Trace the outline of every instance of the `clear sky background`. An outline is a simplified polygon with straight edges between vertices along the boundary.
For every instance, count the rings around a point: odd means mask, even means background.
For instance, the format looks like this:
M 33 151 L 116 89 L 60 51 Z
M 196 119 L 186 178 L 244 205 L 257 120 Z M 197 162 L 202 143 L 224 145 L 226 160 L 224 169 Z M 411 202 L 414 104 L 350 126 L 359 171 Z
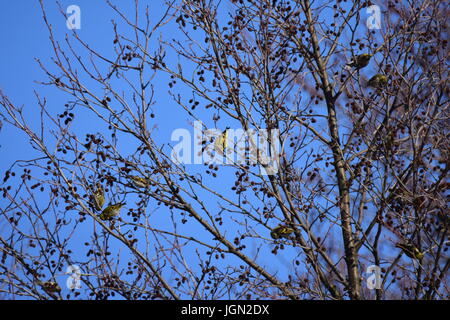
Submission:
M 0 39 L 2 46 L 0 53 L 0 87 L 10 98 L 15 105 L 23 105 L 28 114 L 38 111 L 34 90 L 47 99 L 51 109 L 57 111 L 63 107 L 67 100 L 67 95 L 53 88 L 40 85 L 36 81 L 47 81 L 47 77 L 38 64 L 35 59 L 40 59 L 46 67 L 52 68 L 51 56 L 53 52 L 49 39 L 48 31 L 43 20 L 41 10 L 38 1 L 31 0 L 6 1 L 2 0 L 0 4 Z M 69 5 L 76 4 L 81 8 L 81 29 L 77 31 L 81 38 L 98 50 L 111 53 L 113 37 L 111 18 L 118 18 L 109 7 L 101 0 L 60 1 L 62 8 L 66 9 Z M 0 134 L 0 151 L 2 155 L 0 162 L 0 168 L 4 170 L 13 161 L 20 158 L 27 158 L 31 151 L 24 135 L 9 126 L 4 126 Z M 167 95 L 161 94 L 158 98 L 159 106 L 156 111 L 159 123 L 171 124 L 160 126 L 158 136 L 167 137 L 170 141 L 170 132 L 178 125 L 186 128 L 187 116 L 177 117 L 178 113 L 172 112 L 173 102 Z M 47 0 L 43 2 L 47 10 L 47 15 L 57 39 L 63 43 L 65 35 L 71 32 L 66 26 L 66 22 L 54 0 Z M 156 3 L 160 0 L 149 1 L 152 16 L 159 17 L 164 7 Z M 134 12 L 133 1 L 119 1 L 120 7 L 126 12 Z M 168 91 L 167 79 L 162 79 L 154 82 L 159 90 Z M 89 123 L 86 119 L 77 119 L 73 126 L 86 126 L 86 130 L 90 130 Z M 166 28 L 167 34 L 175 34 L 174 24 L 169 24 Z M 181 120 L 178 124 L 176 119 Z

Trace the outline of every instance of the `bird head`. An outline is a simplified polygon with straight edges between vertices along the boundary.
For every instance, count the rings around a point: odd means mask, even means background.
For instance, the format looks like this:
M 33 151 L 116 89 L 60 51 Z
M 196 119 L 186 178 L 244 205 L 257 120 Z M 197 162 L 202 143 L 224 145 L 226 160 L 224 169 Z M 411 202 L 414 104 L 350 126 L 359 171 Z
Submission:
M 111 206 L 115 208 L 113 209 L 119 209 L 123 207 L 126 203 L 124 202 L 120 202 L 122 203 L 118 203 L 114 205 Z

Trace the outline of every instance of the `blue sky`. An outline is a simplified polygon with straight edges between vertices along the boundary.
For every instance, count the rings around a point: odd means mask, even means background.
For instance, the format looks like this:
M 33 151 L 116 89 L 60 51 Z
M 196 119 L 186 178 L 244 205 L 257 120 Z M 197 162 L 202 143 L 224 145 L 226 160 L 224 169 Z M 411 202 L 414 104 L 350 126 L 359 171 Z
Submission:
M 44 64 L 49 64 L 52 53 L 47 30 L 44 23 L 38 1 L 18 0 L 20 1 L 0 1 L 0 39 L 3 48 L 0 52 L 0 87 L 10 98 L 15 105 L 22 105 L 28 114 L 34 114 L 37 105 L 34 90 L 47 97 L 50 105 L 56 106 L 64 104 L 63 96 L 58 91 L 50 89 L 36 83 L 36 81 L 45 81 L 46 78 L 35 59 L 40 58 Z M 10 126 L 5 126 L 0 133 L 0 141 L 2 156 L 0 160 L 0 168 L 5 170 L 15 159 L 26 158 L 32 152 L 27 141 L 22 134 Z M 92 10 L 83 10 L 83 27 L 87 30 L 106 31 L 106 25 L 101 20 L 102 16 L 89 14 L 96 12 L 94 2 L 101 2 L 84 0 L 76 2 Z M 57 35 L 61 35 L 69 30 L 65 28 L 65 20 L 58 11 L 54 1 L 45 1 L 45 5 L 48 9 L 49 20 L 54 24 L 54 30 Z M 61 1 L 63 7 L 74 1 Z M 100 22 L 97 27 L 92 28 L 96 21 Z M 83 34 L 89 36 L 89 32 L 82 30 Z M 107 21 L 107 16 L 102 17 Z M 97 37 L 93 33 L 91 37 Z
M 20 0 L 18 1 L 0 1 L 0 42 L 4 48 L 0 52 L 0 87 L 15 105 L 24 107 L 24 113 L 29 124 L 34 130 L 39 128 L 39 110 L 35 93 L 46 99 L 49 110 L 54 114 L 63 112 L 65 103 L 71 99 L 68 95 L 59 91 L 54 86 L 44 86 L 36 82 L 49 80 L 35 59 L 39 59 L 50 70 L 56 70 L 50 58 L 54 55 L 38 1 Z M 110 8 L 101 0 L 86 0 L 82 1 L 60 1 L 63 9 L 72 4 L 77 4 L 81 9 L 81 30 L 76 31 L 80 37 L 94 48 L 108 55 L 112 53 L 112 42 L 114 38 L 112 30 L 111 17 L 115 16 Z M 157 129 L 153 135 L 160 144 L 169 144 L 172 131 L 178 128 L 190 128 L 192 121 L 186 113 L 182 112 L 167 92 L 169 76 L 160 75 L 154 82 L 157 103 L 154 107 Z M 35 153 L 24 134 L 10 125 L 4 123 L 0 135 L 0 172 L 4 172 L 17 160 L 26 160 L 34 157 Z M 72 32 L 66 28 L 66 22 L 54 1 L 44 1 L 47 15 L 56 39 L 63 43 L 65 35 Z M 77 110 L 76 117 L 71 126 L 72 130 L 77 132 L 80 138 L 84 133 L 102 131 L 97 121 L 91 121 L 89 114 Z M 226 182 L 233 183 L 233 174 L 230 168 L 230 174 L 215 183 L 217 188 L 223 188 L 223 192 L 230 189 Z M 70 247 L 74 253 L 74 257 L 82 257 L 86 250 L 81 243 L 72 242 Z M 161 30 L 164 37 L 176 36 L 178 31 L 175 24 L 169 24 Z M 155 1 L 150 7 L 152 16 L 159 17 L 162 9 Z M 128 2 L 117 1 L 125 12 L 133 12 L 134 7 Z M 152 219 L 156 224 L 159 220 L 164 225 L 164 209 L 159 211 Z M 176 92 L 183 94 L 186 101 L 190 99 L 191 92 L 177 89 Z M 93 229 L 89 228 L 83 231 L 84 235 L 78 234 L 77 238 L 89 237 Z M 67 277 L 60 275 L 58 279 L 62 286 Z M 194 171 L 203 170 L 203 166 L 191 167 Z M 209 120 L 204 120 L 210 128 L 215 125 Z M 122 143 L 122 147 L 126 150 L 131 149 L 129 145 Z M 197 236 L 202 232 L 194 231 Z M 193 223 L 188 221 L 186 227 Z M 278 272 L 277 268 L 270 272 Z M 190 66 L 185 65 L 186 70 Z
M 24 106 L 25 114 L 34 121 L 30 124 L 35 128 L 39 127 L 37 103 L 34 91 L 38 92 L 41 97 L 45 97 L 50 110 L 55 113 L 63 112 L 68 96 L 51 86 L 42 86 L 35 81 L 46 81 L 47 77 L 34 59 L 39 58 L 49 69 L 56 70 L 50 58 L 53 53 L 38 1 L 25 0 L 9 1 L 2 0 L 0 4 L 0 42 L 3 48 L 0 52 L 0 87 L 10 98 L 14 104 Z M 101 0 L 72 1 L 61 1 L 62 8 L 75 4 L 81 7 L 81 30 L 77 31 L 81 38 L 101 52 L 113 56 L 112 43 L 114 38 L 111 21 L 114 12 Z M 166 76 L 161 76 L 154 81 L 157 103 L 153 108 L 156 115 L 155 125 L 157 126 L 154 136 L 159 144 L 169 144 L 172 131 L 178 128 L 190 128 L 191 118 L 185 113 L 179 111 L 180 109 L 169 95 L 167 83 L 170 79 Z M 5 123 L 0 131 L 0 172 L 4 172 L 16 159 L 31 159 L 34 153 L 24 134 Z M 66 27 L 66 22 L 53 0 L 44 1 L 47 9 L 47 15 L 57 39 L 63 42 L 65 34 L 71 32 Z M 275 258 L 281 263 L 278 265 L 272 264 L 274 257 L 269 253 L 273 246 L 268 245 L 260 255 L 262 264 L 267 265 L 270 272 L 276 273 L 280 265 L 289 270 L 292 266 L 291 253 L 299 251 L 289 248 Z M 87 112 L 77 111 L 76 117 L 71 127 L 82 137 L 85 132 L 101 131 L 101 127 L 96 127 L 98 122 L 91 121 Z M 229 192 L 228 184 L 233 182 L 234 177 L 230 169 L 230 174 L 215 183 L 219 191 Z M 175 24 L 169 24 L 161 30 L 162 36 L 169 39 L 180 31 L 175 28 Z M 157 1 L 150 1 L 151 16 L 160 16 L 162 8 Z M 125 12 L 132 12 L 134 9 L 131 1 L 115 1 Z M 189 100 L 190 90 L 179 89 L 175 90 L 182 95 L 185 101 Z M 209 120 L 204 120 L 209 128 L 215 125 Z M 220 122 L 218 126 L 222 128 L 231 123 Z M 122 144 L 126 151 L 131 149 L 132 144 L 128 145 Z M 155 220 L 163 219 L 163 215 L 156 215 Z M 84 250 L 75 244 L 73 248 Z M 171 56 L 171 62 L 176 63 L 175 59 Z
M 0 87 L 15 105 L 23 106 L 28 119 L 32 120 L 29 124 L 36 130 L 40 124 L 38 120 L 39 111 L 35 91 L 42 98 L 46 98 L 48 107 L 54 114 L 64 112 L 64 104 L 71 99 L 67 94 L 63 93 L 52 86 L 45 86 L 38 83 L 48 81 L 47 77 L 35 59 L 39 59 L 45 67 L 52 71 L 57 70 L 50 58 L 54 55 L 49 38 L 48 31 L 44 22 L 38 1 L 21 0 L 17 1 L 0 1 L 0 40 L 4 48 L 0 53 Z M 73 4 L 77 4 L 81 9 L 81 29 L 77 31 L 80 37 L 95 49 L 103 53 L 108 57 L 114 57 L 112 42 L 114 38 L 111 21 L 112 17 L 120 21 L 111 9 L 101 0 L 88 0 L 74 1 L 67 0 L 60 2 L 63 9 Z M 191 129 L 192 120 L 178 107 L 168 93 L 168 88 L 169 77 L 161 72 L 154 81 L 157 103 L 152 107 L 157 119 L 150 127 L 156 126 L 153 137 L 160 143 L 166 145 L 171 142 L 171 135 L 174 129 L 181 128 Z M 0 170 L 5 171 L 13 161 L 20 159 L 29 159 L 34 153 L 28 142 L 28 138 L 18 130 L 9 125 L 4 125 L 0 133 L 0 150 L 3 155 L 0 159 Z M 48 18 L 56 39 L 64 45 L 64 37 L 72 32 L 66 28 L 66 21 L 59 11 L 56 1 L 44 1 Z M 81 111 L 76 112 L 76 118 L 71 127 L 81 138 L 86 133 L 101 131 L 98 122 L 90 121 L 91 114 Z M 176 36 L 178 31 L 173 23 L 167 25 L 160 31 L 164 37 Z M 151 17 L 157 18 L 161 15 L 164 8 L 155 1 L 150 4 Z M 128 13 L 134 12 L 133 1 L 117 1 L 121 9 Z M 190 91 L 176 90 L 188 99 L 191 95 Z M 119 22 L 119 33 L 130 29 L 125 27 Z M 91 127 L 95 123 L 95 130 Z

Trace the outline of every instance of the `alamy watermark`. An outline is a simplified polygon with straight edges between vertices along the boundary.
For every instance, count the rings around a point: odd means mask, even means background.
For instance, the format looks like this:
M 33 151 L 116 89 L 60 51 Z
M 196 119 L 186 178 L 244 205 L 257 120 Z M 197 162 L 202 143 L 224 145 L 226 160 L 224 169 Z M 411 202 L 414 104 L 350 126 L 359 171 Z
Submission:
M 71 6 L 67 7 L 66 14 L 67 14 L 66 23 L 67 28 L 71 30 L 76 29 L 81 29 L 81 10 L 79 6 L 75 5 L 69 5 Z
M 66 270 L 66 274 L 70 274 L 69 278 L 66 280 L 66 284 L 67 288 L 72 290 L 75 289 L 80 289 L 81 287 L 81 270 L 79 266 L 77 265 L 69 265 Z
M 223 131 L 216 129 L 212 129 L 202 130 L 202 121 L 194 121 L 194 135 L 193 139 L 190 131 L 184 128 L 180 128 L 173 131 L 171 136 L 171 140 L 178 143 L 172 148 L 171 158 L 175 163 L 184 164 L 227 164 L 250 165 L 259 165 L 261 174 L 266 175 L 272 175 L 278 172 L 280 151 L 280 135 L 278 129 L 260 129 L 258 130 L 252 129 L 244 131 L 243 129 L 226 129 L 226 136 Z M 218 148 L 216 142 L 221 136 L 226 138 L 224 144 L 226 148 Z
M 372 290 L 375 289 L 381 289 L 382 285 L 381 276 L 381 269 L 379 266 L 375 265 L 369 265 L 366 270 L 366 274 L 370 274 L 370 275 L 366 280 L 367 287 Z
M 380 29 L 381 29 L 381 10 L 379 6 L 377 5 L 372 5 L 366 8 L 366 13 L 370 15 L 366 21 L 366 25 L 369 30 Z

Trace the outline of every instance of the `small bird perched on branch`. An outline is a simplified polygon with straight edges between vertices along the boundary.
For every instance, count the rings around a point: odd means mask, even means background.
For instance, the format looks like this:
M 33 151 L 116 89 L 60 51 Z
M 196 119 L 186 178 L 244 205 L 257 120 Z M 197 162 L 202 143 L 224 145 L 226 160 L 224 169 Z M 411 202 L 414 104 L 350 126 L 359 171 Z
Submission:
M 228 131 L 230 128 L 231 127 L 226 127 L 226 129 L 217 137 L 215 141 L 214 148 L 220 155 L 223 155 L 224 154 L 228 144 Z
M 353 67 L 357 69 L 361 69 L 367 66 L 369 63 L 372 56 L 372 54 L 360 54 L 362 55 L 357 55 L 351 62 L 347 64 L 348 66 Z
M 112 220 L 114 217 L 119 215 L 120 213 L 120 209 L 126 204 L 124 203 L 119 203 L 115 204 L 111 204 L 105 208 L 99 216 L 100 219 L 105 221 L 106 220 Z
M 413 259 L 417 259 L 420 260 L 424 257 L 424 253 L 420 251 L 417 247 L 412 244 L 406 243 L 397 243 L 395 246 L 399 248 L 409 257 Z
M 383 87 L 387 85 L 388 81 L 387 77 L 381 74 L 377 74 L 370 78 L 368 82 L 368 86 L 375 87 L 373 88 L 378 88 Z
M 278 239 L 282 237 L 286 238 L 292 233 L 295 231 L 294 229 L 286 226 L 280 225 L 279 225 L 272 230 L 270 234 L 273 239 Z
M 103 206 L 105 202 L 104 191 L 102 187 L 100 186 L 99 185 L 95 191 L 94 190 L 93 197 L 93 202 L 95 210 L 98 211 L 102 210 Z
M 142 177 L 136 176 L 130 176 L 130 178 L 132 181 L 134 186 L 138 188 L 147 188 L 149 185 L 149 181 L 146 179 Z
M 61 288 L 58 284 L 57 282 L 51 281 L 47 281 L 43 282 L 39 282 L 39 283 L 43 289 L 45 291 L 48 293 L 52 293 L 61 292 Z

